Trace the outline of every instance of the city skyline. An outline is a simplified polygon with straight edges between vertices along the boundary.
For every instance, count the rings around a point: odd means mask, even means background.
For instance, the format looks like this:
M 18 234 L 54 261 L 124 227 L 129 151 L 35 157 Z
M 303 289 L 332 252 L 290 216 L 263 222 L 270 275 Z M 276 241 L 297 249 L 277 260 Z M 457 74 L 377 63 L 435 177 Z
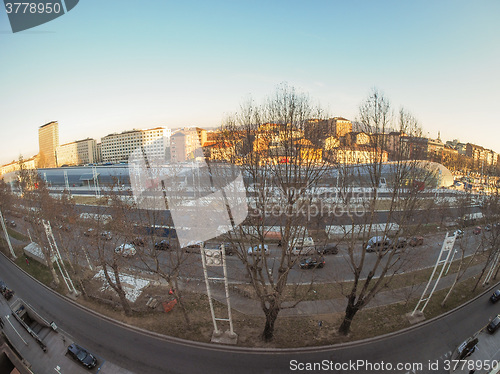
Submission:
M 495 18 L 500 6 L 499 2 L 487 1 L 476 4 L 446 1 L 437 3 L 367 2 L 259 2 L 233 4 L 226 2 L 196 3 L 150 2 L 146 8 L 129 1 L 88 2 L 79 5 L 65 16 L 30 30 L 12 35 L 4 8 L 0 12 L 1 79 L 0 108 L 2 127 L 0 164 L 8 163 L 22 154 L 26 158 L 38 153 L 37 128 L 54 120 L 60 123 L 61 144 L 89 137 L 98 139 L 111 133 L 137 128 L 215 127 L 251 95 L 259 103 L 283 81 L 307 93 L 333 116 L 356 120 L 358 106 L 373 86 L 379 88 L 390 99 L 396 112 L 403 105 L 420 120 L 425 135 L 436 139 L 440 130 L 442 141 L 458 139 L 498 151 L 497 112 L 500 52 L 496 38 L 500 30 Z

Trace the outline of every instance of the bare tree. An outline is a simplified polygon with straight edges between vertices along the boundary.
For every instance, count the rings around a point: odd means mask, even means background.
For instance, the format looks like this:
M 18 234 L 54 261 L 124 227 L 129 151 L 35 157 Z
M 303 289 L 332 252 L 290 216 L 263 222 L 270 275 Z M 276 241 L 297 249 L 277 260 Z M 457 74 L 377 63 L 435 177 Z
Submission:
M 410 148 L 407 141 L 408 137 L 420 135 L 420 131 L 417 120 L 404 110 L 400 111 L 398 123 L 396 125 L 388 99 L 377 90 L 373 90 L 369 96 L 361 105 L 359 111 L 359 121 L 365 133 L 371 134 L 371 148 L 367 157 L 369 161 L 362 165 L 353 166 L 345 164 L 339 167 L 339 172 L 343 181 L 350 179 L 358 186 L 363 186 L 371 193 L 370 201 L 364 204 L 365 212 L 357 221 L 352 220 L 350 234 L 346 236 L 344 241 L 347 247 L 347 261 L 354 279 L 344 291 L 347 302 L 343 320 L 339 327 L 339 332 L 345 335 L 350 332 L 352 322 L 357 312 L 364 308 L 406 265 L 405 257 L 408 243 L 400 242 L 400 235 L 409 238 L 419 233 L 422 216 L 417 214 L 421 207 L 420 196 L 426 185 L 432 185 L 435 174 L 424 162 L 410 159 Z M 388 162 L 385 153 L 389 146 L 388 132 L 396 127 L 403 136 L 398 136 L 396 143 L 392 143 L 393 160 Z M 378 212 L 381 203 L 384 207 L 384 216 Z M 341 188 L 349 190 L 350 186 L 341 183 Z M 342 193 L 348 199 L 350 194 Z M 374 254 L 366 253 L 374 249 Z M 383 198 L 378 197 L 379 192 Z
M 275 331 L 275 323 L 283 307 L 283 297 L 291 269 L 298 262 L 299 256 L 294 255 L 293 247 L 301 249 L 307 234 L 307 210 L 311 187 L 317 183 L 326 170 L 326 164 L 323 160 L 321 149 L 310 140 L 303 137 L 311 118 L 322 119 L 322 111 L 313 105 L 308 97 L 283 83 L 263 105 L 255 105 L 251 100 L 243 105 L 240 112 L 226 120 L 220 131 L 221 140 L 228 155 L 225 160 L 242 168 L 248 195 L 250 200 L 250 218 L 230 234 L 230 240 L 238 247 L 238 256 L 244 265 L 265 316 L 265 324 L 262 334 L 263 341 L 272 341 Z M 279 230 L 281 241 L 276 253 L 268 254 L 269 234 L 274 230 Z M 216 171 L 216 165 L 212 162 L 211 169 Z

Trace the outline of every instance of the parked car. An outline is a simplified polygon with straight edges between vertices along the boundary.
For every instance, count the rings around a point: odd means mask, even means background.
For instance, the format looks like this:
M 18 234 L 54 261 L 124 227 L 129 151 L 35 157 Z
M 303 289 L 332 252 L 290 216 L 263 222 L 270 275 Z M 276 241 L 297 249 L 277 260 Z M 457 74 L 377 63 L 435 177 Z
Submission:
M 301 255 L 303 256 L 312 254 L 316 252 L 316 250 L 314 246 L 314 240 L 310 237 L 306 237 L 302 238 L 298 238 L 291 242 L 294 243 L 293 247 L 291 251 L 291 254 L 297 256 Z
M 458 230 L 455 231 L 454 234 L 456 236 L 456 240 L 457 239 L 463 238 L 464 233 L 463 230 L 458 229 Z
M 331 243 L 315 247 L 317 253 L 321 255 L 333 255 L 338 254 L 339 250 L 336 244 Z
M 184 248 L 185 252 L 192 253 L 200 253 L 200 249 L 202 245 L 202 243 L 197 243 L 189 245 Z
M 89 228 L 88 230 L 84 232 L 84 236 L 90 237 L 98 235 L 97 234 L 96 230 L 92 229 L 94 228 Z
M 399 237 L 395 239 L 392 245 L 392 248 L 398 249 L 406 247 L 408 242 L 406 238 L 400 237 Z
M 490 300 L 493 303 L 495 303 L 500 300 L 500 290 L 496 289 L 498 290 L 495 290 L 493 294 L 491 295 Z
M 112 235 L 111 232 L 107 231 L 103 231 L 101 234 L 101 237 L 105 240 L 110 240 L 112 239 Z
M 236 248 L 235 244 L 230 242 L 223 242 L 226 255 L 231 256 L 235 254 L 237 249 Z M 222 247 L 222 244 L 221 245 Z
M 11 222 L 10 220 L 10 226 L 12 227 L 16 227 L 17 226 L 16 222 L 12 220 Z
M 483 229 L 479 226 L 478 226 L 473 229 L 473 233 L 474 235 L 478 235 L 481 234 L 482 230 Z
M 115 248 L 115 253 L 120 254 L 124 257 L 132 257 L 136 255 L 136 251 L 135 247 L 131 244 L 123 244 Z
M 169 240 L 165 240 L 165 239 L 155 243 L 155 249 L 158 250 L 166 250 L 170 249 L 170 245 L 168 241 Z
M 488 232 L 491 231 L 492 227 L 492 226 L 491 224 L 487 224 L 484 229 L 486 229 L 484 230 Z
M 490 321 L 490 322 L 487 327 L 487 330 L 491 333 L 493 334 L 500 326 L 500 314 L 497 314 L 494 319 Z
M 3 281 L 0 280 L 0 292 L 4 297 L 6 300 L 10 300 L 12 297 L 14 293 L 14 291 L 10 290 Z
M 247 251 L 247 252 L 249 255 L 262 253 L 262 244 L 260 244 L 258 245 L 253 247 L 249 247 Z M 265 256 L 269 254 L 269 249 L 267 244 L 264 244 L 263 251 Z
M 141 247 L 145 245 L 145 243 L 143 239 L 139 237 L 134 238 L 131 242 L 134 246 L 139 246 Z
M 97 359 L 89 352 L 85 349 L 78 345 L 74 343 L 67 348 L 67 353 L 74 359 L 89 369 L 94 368 L 97 364 Z
M 382 236 L 375 236 L 370 239 L 367 244 L 366 249 L 367 252 L 371 252 L 383 250 L 388 248 L 391 246 L 392 242 L 389 238 Z
M 415 236 L 410 239 L 408 244 L 413 247 L 423 245 L 424 239 L 422 236 Z
M 323 268 L 325 264 L 325 260 L 323 256 L 314 256 L 302 260 L 299 265 L 300 268 L 303 269 L 319 268 Z
M 475 338 L 470 338 L 465 341 L 459 346 L 457 350 L 458 356 L 458 360 L 462 360 L 466 358 L 472 354 L 475 350 L 478 342 L 478 338 L 477 337 Z

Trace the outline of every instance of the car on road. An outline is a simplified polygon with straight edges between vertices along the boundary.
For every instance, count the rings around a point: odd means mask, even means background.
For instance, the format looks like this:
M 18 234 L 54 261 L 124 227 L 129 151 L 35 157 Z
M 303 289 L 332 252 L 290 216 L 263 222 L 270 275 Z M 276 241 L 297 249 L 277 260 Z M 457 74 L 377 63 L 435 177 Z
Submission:
M 296 239 L 292 241 L 293 245 L 293 247 L 291 251 L 291 254 L 296 256 L 303 255 L 308 255 L 316 252 L 316 250 L 314 246 L 314 240 L 310 237 L 306 237 L 302 238 L 296 238 Z
M 231 256 L 235 254 L 236 254 L 237 249 L 235 244 L 230 242 L 225 242 L 220 245 L 222 246 L 222 244 L 224 245 L 225 253 L 226 255 Z
M 338 254 L 339 250 L 336 244 L 330 243 L 329 244 L 321 245 L 315 247 L 317 253 L 321 255 L 333 255 Z
M 455 231 L 454 234 L 456 236 L 456 240 L 457 239 L 463 238 L 464 234 L 463 230 L 462 230 L 459 229 Z
M 413 247 L 423 245 L 424 239 L 422 236 L 415 236 L 410 239 L 408 244 Z
M 16 227 L 17 226 L 16 222 L 12 220 L 11 222 L 10 220 L 10 226 L 12 227 Z
M 170 245 L 169 241 L 165 239 L 155 243 L 155 246 L 154 246 L 156 250 L 166 250 L 170 249 Z
M 475 350 L 478 343 L 478 339 L 477 337 L 475 338 L 470 338 L 463 342 L 457 349 L 458 356 L 458 360 L 463 360 L 472 354 Z
M 300 269 L 306 269 L 323 268 L 325 264 L 325 260 L 323 256 L 314 256 L 302 260 L 299 265 Z
M 112 239 L 112 235 L 110 231 L 104 231 L 101 233 L 101 237 L 105 240 L 110 240 Z
M 398 237 L 393 241 L 392 248 L 397 249 L 403 248 L 407 246 L 408 242 L 406 238 L 400 237 Z
M 115 248 L 115 253 L 120 254 L 124 257 L 129 258 L 127 257 L 132 257 L 136 255 L 136 251 L 135 247 L 131 244 L 129 244 L 125 243 Z
M 143 247 L 145 244 L 144 240 L 142 238 L 138 237 L 134 238 L 131 242 L 131 244 L 133 244 L 135 246 Z
M 267 255 L 269 254 L 269 249 L 267 243 L 266 245 L 265 243 L 263 247 L 262 246 L 262 244 L 259 244 L 259 245 L 251 247 L 248 248 L 247 252 L 249 255 L 256 254 L 261 254 L 262 252 L 263 251 L 266 256 Z
M 487 326 L 487 330 L 491 333 L 494 333 L 500 326 L 500 314 L 497 314 L 490 322 Z
M 482 230 L 483 229 L 479 226 L 478 226 L 473 229 L 473 233 L 474 235 L 478 235 L 481 234 Z
M 97 359 L 92 354 L 82 347 L 74 343 L 67 347 L 67 353 L 74 359 L 87 368 L 90 369 L 94 368 L 97 364 Z
M 97 231 L 92 228 L 90 228 L 84 232 L 84 236 L 91 237 L 95 236 L 97 235 Z
M 203 243 L 197 243 L 189 245 L 184 248 L 184 251 L 188 253 L 200 253 L 200 249 L 201 249 Z
M 498 290 L 495 290 L 493 294 L 491 295 L 490 300 L 493 303 L 495 303 L 500 300 L 500 290 L 496 289 Z
M 367 244 L 366 249 L 367 252 L 371 252 L 383 250 L 388 248 L 391 246 L 392 242 L 390 239 L 384 236 L 375 236 L 370 239 Z
M 487 224 L 484 229 L 486 230 L 484 231 L 490 232 L 492 228 L 492 225 L 491 224 Z

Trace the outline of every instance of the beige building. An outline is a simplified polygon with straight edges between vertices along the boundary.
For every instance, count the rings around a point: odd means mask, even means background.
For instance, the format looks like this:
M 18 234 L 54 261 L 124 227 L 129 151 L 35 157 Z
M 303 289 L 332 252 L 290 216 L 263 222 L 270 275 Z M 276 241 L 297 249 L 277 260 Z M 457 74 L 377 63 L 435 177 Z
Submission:
M 39 139 L 39 168 L 53 168 L 57 167 L 56 149 L 59 145 L 59 136 L 58 121 L 53 121 L 40 127 L 38 131 Z
M 193 160 L 198 157 L 203 157 L 203 154 L 197 130 L 190 128 L 186 128 L 176 132 L 171 136 L 170 143 L 170 159 L 172 163 L 178 163 Z
M 9 173 L 12 172 L 20 170 L 21 166 L 21 164 L 17 161 L 12 161 L 11 163 L 4 165 L 0 167 L 0 175 L 4 175 Z M 37 167 L 37 156 L 35 156 L 31 158 L 26 160 L 23 160 L 22 164 L 25 169 L 36 169 Z
M 379 148 L 372 147 L 368 145 L 355 145 L 353 146 L 343 147 L 339 147 L 332 150 L 328 152 L 328 161 L 339 164 L 363 164 L 379 162 L 388 162 L 388 152 Z
M 126 162 L 133 151 L 141 147 L 147 147 L 147 154 L 156 157 L 166 157 L 170 145 L 171 129 L 160 127 L 151 129 L 141 130 L 136 129 L 119 133 L 111 134 L 101 138 L 101 152 L 102 162 Z M 95 157 L 99 158 L 99 154 Z
M 57 160 L 58 167 L 66 165 L 68 166 L 75 165 L 81 165 L 86 164 L 93 163 L 97 162 L 97 145 L 96 140 L 92 139 L 87 139 L 83 140 L 77 141 L 58 146 L 56 150 Z

